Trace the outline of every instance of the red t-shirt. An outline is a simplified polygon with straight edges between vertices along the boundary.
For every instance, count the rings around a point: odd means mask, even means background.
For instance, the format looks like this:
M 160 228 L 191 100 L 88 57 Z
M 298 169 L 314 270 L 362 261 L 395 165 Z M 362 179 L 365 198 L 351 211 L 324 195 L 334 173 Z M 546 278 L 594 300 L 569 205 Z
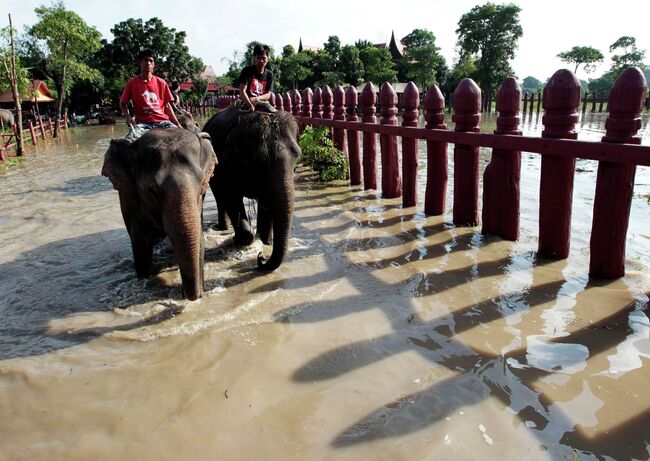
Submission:
M 173 101 L 173 97 L 167 83 L 162 79 L 154 75 L 151 80 L 145 82 L 138 75 L 128 81 L 124 89 L 119 102 L 126 104 L 131 100 L 134 107 L 136 122 L 143 122 L 152 123 L 165 121 L 170 119 L 164 111 L 165 105 L 169 102 Z

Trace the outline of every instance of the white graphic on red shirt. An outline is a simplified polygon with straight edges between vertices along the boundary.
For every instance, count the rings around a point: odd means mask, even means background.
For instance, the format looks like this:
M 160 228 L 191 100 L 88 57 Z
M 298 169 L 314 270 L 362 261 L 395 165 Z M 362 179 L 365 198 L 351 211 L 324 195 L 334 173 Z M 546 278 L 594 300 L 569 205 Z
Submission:
M 254 77 L 252 77 L 251 80 L 250 88 L 251 94 L 255 95 L 259 95 L 263 94 L 267 83 L 266 81 L 262 81 L 258 80 Z
M 148 114 L 159 113 L 161 112 L 158 96 L 155 92 L 145 90 L 141 95 L 143 98 L 145 103 L 142 108 L 144 114 Z

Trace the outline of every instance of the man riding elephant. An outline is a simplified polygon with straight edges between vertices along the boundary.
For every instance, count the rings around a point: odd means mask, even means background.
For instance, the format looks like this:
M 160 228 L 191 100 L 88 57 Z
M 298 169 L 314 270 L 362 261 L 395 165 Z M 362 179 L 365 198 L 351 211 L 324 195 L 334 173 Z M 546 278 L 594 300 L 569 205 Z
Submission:
M 129 131 L 127 139 L 135 140 L 146 131 L 153 128 L 169 128 L 180 125 L 172 108 L 173 96 L 166 82 L 153 74 L 155 63 L 152 51 L 145 49 L 138 54 L 138 60 L 140 68 L 139 76 L 134 77 L 127 82 L 120 99 L 120 106 L 124 115 Z M 132 102 L 135 114 L 135 123 L 129 112 L 128 105 L 130 100 Z

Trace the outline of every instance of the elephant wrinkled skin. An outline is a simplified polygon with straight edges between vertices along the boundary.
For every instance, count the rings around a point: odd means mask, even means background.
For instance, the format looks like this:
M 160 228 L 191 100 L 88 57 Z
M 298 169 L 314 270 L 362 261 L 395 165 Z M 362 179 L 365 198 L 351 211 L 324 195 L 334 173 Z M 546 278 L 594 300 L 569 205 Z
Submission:
M 167 235 L 173 246 L 181 275 L 184 295 L 192 301 L 202 296 L 204 251 L 202 220 L 203 199 L 217 159 L 207 134 L 198 135 L 182 128 L 165 129 L 152 129 L 133 142 L 122 139 L 113 139 L 105 155 L 102 174 L 108 177 L 119 194 L 121 210 L 131 241 L 136 272 L 140 278 L 151 274 L 152 268 L 153 246 Z
M 295 163 L 301 154 L 297 141 L 298 128 L 295 119 L 287 112 L 266 113 L 258 111 L 241 113 L 235 105 L 212 116 L 202 130 L 210 135 L 218 161 L 214 176 L 209 182 L 218 205 L 220 225 L 225 226 L 223 211 L 227 213 L 235 230 L 235 242 L 246 246 L 253 242 L 254 238 L 243 204 L 243 197 L 258 199 L 258 231 L 263 242 L 271 243 L 271 229 L 273 233 L 273 249 L 269 260 L 258 255 L 258 266 L 261 270 L 272 271 L 279 267 L 286 255 L 293 212 L 294 192 L 293 171 Z

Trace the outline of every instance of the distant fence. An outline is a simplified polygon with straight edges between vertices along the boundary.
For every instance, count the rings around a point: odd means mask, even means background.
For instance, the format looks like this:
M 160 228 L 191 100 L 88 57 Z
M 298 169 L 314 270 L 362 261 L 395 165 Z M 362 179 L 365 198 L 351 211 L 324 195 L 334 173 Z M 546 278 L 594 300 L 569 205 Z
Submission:
M 20 128 L 16 125 L 13 126 L 13 133 L 2 133 L 0 136 L 0 161 L 6 161 L 6 157 L 12 157 L 16 156 L 16 152 L 14 148 L 17 146 L 18 137 L 18 130 L 21 129 L 22 138 L 25 145 L 31 140 L 32 145 L 36 145 L 39 140 L 43 140 L 48 136 L 53 137 L 55 129 L 56 121 L 48 116 L 46 122 L 42 116 L 34 123 L 30 120 L 26 127 Z M 58 121 L 60 128 L 68 128 L 68 123 L 67 114 L 64 114 L 63 118 Z
M 423 100 L 425 127 L 418 127 L 420 96 L 416 86 L 410 82 L 403 96 L 402 125 L 398 126 L 397 94 L 389 83 L 384 84 L 379 93 L 381 121 L 375 117 L 377 99 L 374 85 L 367 82 L 360 96 L 353 86 L 344 91 L 342 87 L 287 92 L 270 98 L 276 108 L 292 113 L 302 127 L 309 125 L 331 127 L 334 144 L 348 154 L 350 166 L 350 184 L 377 190 L 377 151 L 376 134 L 380 135 L 381 191 L 384 198 L 402 197 L 403 206 L 410 207 L 418 203 L 416 183 L 417 167 L 417 139 L 427 140 L 427 178 L 423 209 L 427 215 L 442 215 L 445 211 L 448 174 L 447 143 L 454 143 L 453 222 L 457 225 L 477 226 L 482 220 L 482 232 L 515 241 L 519 236 L 520 176 L 522 151 L 541 154 L 541 168 L 538 251 L 540 256 L 556 259 L 566 258 L 569 253 L 573 186 L 576 157 L 599 161 L 592 225 L 589 275 L 598 278 L 616 278 L 624 275 L 625 244 L 636 166 L 650 166 L 650 147 L 641 145 L 637 132 L 641 125 L 640 113 L 644 105 L 647 86 L 640 69 L 630 68 L 619 77 L 609 97 L 606 133 L 601 142 L 578 141 L 575 126 L 579 119 L 580 85 L 574 73 L 562 69 L 553 75 L 542 98 L 544 128 L 541 138 L 523 136 L 518 128 L 520 121 L 521 90 L 515 79 L 505 79 L 496 97 L 497 127 L 494 134 L 480 133 L 479 125 L 483 101 L 480 89 L 471 79 L 464 79 L 454 92 L 452 121 L 456 124 L 453 132 L 444 123 L 445 100 L 437 86 L 430 88 Z M 479 147 L 492 148 L 492 155 L 483 177 L 482 216 L 479 218 Z M 402 145 L 401 166 L 398 155 L 398 137 Z M 358 132 L 363 132 L 362 149 Z

